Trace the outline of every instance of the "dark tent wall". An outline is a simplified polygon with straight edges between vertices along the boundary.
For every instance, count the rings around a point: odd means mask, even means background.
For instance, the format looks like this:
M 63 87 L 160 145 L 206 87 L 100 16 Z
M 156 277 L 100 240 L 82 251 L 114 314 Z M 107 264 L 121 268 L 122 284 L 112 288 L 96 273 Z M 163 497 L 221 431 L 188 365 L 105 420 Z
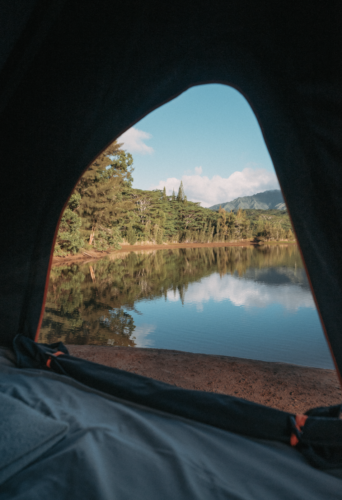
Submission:
M 1 149 L 2 174 L 0 204 L 1 208 L 0 285 L 1 343 L 8 346 L 18 332 L 34 339 L 40 321 L 45 285 L 55 231 L 63 206 L 82 172 L 106 145 L 152 110 L 194 85 L 212 82 L 226 83 L 240 90 L 254 109 L 266 141 L 290 212 L 328 337 L 341 373 L 342 369 L 342 276 L 340 262 L 342 211 L 341 187 L 342 183 L 342 106 L 341 93 L 342 57 L 341 2 L 315 3 L 311 2 L 235 0 L 158 2 L 154 0 L 134 1 L 87 0 L 12 1 L 3 0 L 0 5 L 2 32 L 0 97 Z

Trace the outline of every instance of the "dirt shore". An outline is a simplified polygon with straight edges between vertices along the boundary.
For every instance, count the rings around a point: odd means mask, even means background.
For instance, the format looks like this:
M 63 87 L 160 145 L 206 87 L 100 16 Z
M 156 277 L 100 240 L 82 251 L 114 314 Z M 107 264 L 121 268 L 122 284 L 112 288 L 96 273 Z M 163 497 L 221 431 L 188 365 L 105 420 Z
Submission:
M 265 362 L 222 356 L 188 353 L 179 351 L 145 348 L 134 348 L 103 346 L 87 346 L 67 345 L 71 355 L 108 366 L 117 368 L 159 380 L 163 382 L 187 389 L 208 391 L 240 397 L 275 408 L 295 413 L 303 413 L 311 408 L 342 403 L 342 392 L 335 370 L 311 368 L 282 363 Z
M 235 246 L 244 247 L 252 247 L 260 245 L 257 241 L 251 240 L 239 240 L 239 241 L 208 243 L 189 243 L 169 244 L 155 245 L 151 244 L 143 245 L 122 245 L 120 250 L 110 251 L 99 251 L 93 250 L 74 255 L 69 255 L 62 257 L 54 256 L 51 264 L 55 265 L 66 263 L 88 261 L 99 259 L 112 256 L 122 256 L 134 251 L 164 250 L 182 248 L 206 248 Z M 296 242 L 290 241 L 283 241 L 281 242 L 269 242 L 266 244 L 279 245 L 296 245 Z

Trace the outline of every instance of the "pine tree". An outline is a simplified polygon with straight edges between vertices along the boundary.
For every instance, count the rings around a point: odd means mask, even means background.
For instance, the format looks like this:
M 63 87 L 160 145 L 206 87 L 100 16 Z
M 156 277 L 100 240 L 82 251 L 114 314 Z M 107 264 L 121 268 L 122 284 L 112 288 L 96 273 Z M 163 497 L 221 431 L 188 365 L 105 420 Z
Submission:
M 178 192 L 177 197 L 177 201 L 179 202 L 183 202 L 185 198 L 185 195 L 183 186 L 183 182 L 181 181 Z

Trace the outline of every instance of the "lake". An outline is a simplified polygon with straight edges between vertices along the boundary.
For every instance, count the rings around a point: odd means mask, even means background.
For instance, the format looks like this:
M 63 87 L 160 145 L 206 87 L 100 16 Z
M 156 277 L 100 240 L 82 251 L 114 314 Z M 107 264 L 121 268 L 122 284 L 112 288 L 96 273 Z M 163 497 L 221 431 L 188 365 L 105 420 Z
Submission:
M 334 368 L 318 316 L 297 246 L 281 246 L 185 248 L 119 253 L 93 262 L 54 266 L 51 271 L 47 300 L 39 341 L 51 343 L 61 340 L 66 344 L 88 344 L 114 346 L 149 347 L 290 363 L 321 368 Z

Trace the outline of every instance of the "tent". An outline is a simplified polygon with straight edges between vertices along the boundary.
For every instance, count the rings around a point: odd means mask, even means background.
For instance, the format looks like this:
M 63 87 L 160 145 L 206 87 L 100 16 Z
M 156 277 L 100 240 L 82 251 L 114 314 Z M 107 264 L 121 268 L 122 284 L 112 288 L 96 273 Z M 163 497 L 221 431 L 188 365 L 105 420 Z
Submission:
M 277 173 L 298 240 L 324 330 L 341 381 L 342 366 L 342 273 L 340 263 L 342 208 L 342 110 L 341 106 L 342 62 L 341 2 L 222 0 L 186 0 L 163 3 L 155 1 L 63 0 L 3 0 L 0 4 L 1 46 L 0 57 L 1 177 L 0 342 L 0 492 L 1 498 L 38 498 L 49 493 L 56 498 L 275 498 L 337 498 L 340 493 L 342 470 L 342 423 L 339 407 L 313 409 L 306 415 L 292 415 L 226 396 L 185 391 L 141 377 L 78 360 L 68 355 L 63 345 L 43 346 L 35 342 L 41 322 L 56 230 L 64 205 L 82 172 L 109 143 L 151 111 L 193 86 L 213 82 L 234 86 L 247 98 L 257 117 Z

